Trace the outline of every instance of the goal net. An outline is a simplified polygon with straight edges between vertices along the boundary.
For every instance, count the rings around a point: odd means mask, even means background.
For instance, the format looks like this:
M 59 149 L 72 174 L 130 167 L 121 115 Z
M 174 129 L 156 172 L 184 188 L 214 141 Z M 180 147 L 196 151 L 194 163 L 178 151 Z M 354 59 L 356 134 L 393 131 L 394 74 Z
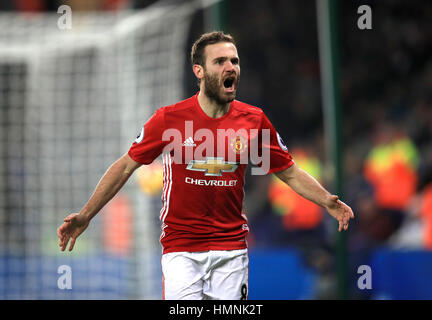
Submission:
M 86 232 L 80 236 L 72 252 L 61 252 L 58 245 L 57 229 L 69 213 L 78 212 L 92 193 L 99 180 L 110 164 L 126 152 L 145 122 L 157 108 L 184 99 L 183 84 L 185 64 L 187 58 L 186 41 L 193 14 L 211 2 L 193 1 L 161 1 L 143 10 L 132 11 L 81 13 L 72 12 L 72 29 L 60 29 L 57 24 L 61 14 L 47 13 L 26 15 L 15 13 L 0 13 L 0 299 L 161 299 L 162 276 L 160 269 L 161 248 L 159 242 L 160 224 L 158 220 L 161 203 L 158 187 L 162 180 L 157 162 L 153 166 L 140 168 L 121 191 L 93 220 Z

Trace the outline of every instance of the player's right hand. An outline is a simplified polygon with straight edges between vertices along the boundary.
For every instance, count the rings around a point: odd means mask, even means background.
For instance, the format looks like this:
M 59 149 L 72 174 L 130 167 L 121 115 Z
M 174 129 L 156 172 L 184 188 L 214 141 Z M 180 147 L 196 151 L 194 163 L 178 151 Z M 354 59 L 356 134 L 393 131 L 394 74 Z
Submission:
M 64 251 L 66 248 L 70 239 L 71 239 L 70 245 L 69 247 L 69 251 L 73 251 L 72 250 L 75 244 L 77 238 L 81 233 L 85 231 L 89 224 L 89 220 L 80 215 L 76 213 L 72 213 L 64 219 L 64 223 L 57 229 L 57 233 L 59 238 L 59 246 L 61 247 L 61 251 Z

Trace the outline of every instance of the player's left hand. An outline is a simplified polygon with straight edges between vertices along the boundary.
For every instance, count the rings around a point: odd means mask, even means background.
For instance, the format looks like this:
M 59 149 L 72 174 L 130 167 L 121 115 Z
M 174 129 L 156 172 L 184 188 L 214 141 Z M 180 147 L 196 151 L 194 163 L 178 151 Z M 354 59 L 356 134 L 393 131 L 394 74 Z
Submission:
M 326 205 L 326 208 L 330 215 L 332 215 L 339 223 L 338 231 L 340 232 L 343 230 L 348 230 L 349 220 L 354 218 L 354 214 L 351 208 L 343 202 L 338 199 L 340 198 L 336 195 L 331 195 Z

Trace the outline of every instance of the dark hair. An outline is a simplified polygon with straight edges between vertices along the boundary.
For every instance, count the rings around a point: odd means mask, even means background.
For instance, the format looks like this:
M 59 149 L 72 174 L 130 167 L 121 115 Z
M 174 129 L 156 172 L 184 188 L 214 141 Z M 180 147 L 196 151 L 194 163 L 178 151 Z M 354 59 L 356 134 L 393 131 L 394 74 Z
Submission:
M 204 50 L 207 45 L 215 44 L 221 42 L 229 42 L 235 45 L 235 41 L 232 36 L 221 31 L 215 31 L 203 34 L 196 40 L 192 46 L 191 53 L 191 61 L 192 65 L 198 64 L 199 65 L 204 66 L 205 62 Z

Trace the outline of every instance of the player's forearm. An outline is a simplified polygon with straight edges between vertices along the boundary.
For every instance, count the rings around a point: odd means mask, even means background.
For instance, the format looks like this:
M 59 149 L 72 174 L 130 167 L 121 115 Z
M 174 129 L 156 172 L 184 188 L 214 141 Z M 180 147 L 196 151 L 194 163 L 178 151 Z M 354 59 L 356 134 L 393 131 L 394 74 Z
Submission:
M 330 198 L 331 194 L 314 178 L 306 172 L 300 168 L 295 165 L 294 166 L 282 172 L 275 174 L 288 185 L 297 193 L 303 197 L 325 208 L 326 208 Z
M 127 181 L 132 174 L 134 170 L 130 170 L 122 157 L 109 167 L 95 188 L 94 192 L 85 206 L 81 209 L 80 214 L 88 220 L 90 220 L 113 198 L 123 186 Z

